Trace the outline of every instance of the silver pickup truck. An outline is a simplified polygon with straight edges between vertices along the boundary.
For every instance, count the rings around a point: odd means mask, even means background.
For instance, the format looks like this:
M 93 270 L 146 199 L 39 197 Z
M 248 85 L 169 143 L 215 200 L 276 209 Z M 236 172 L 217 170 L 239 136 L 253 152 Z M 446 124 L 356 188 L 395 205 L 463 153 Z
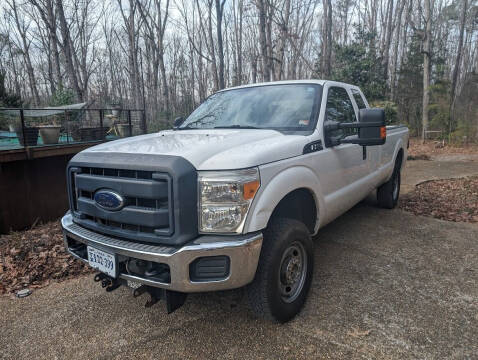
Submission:
M 330 81 L 308 80 L 256 84 L 223 90 L 210 96 L 186 119 L 176 119 L 174 129 L 105 143 L 82 151 L 71 160 L 67 169 L 70 210 L 61 220 L 67 252 L 100 271 L 95 277 L 108 292 L 124 284 L 134 288 L 133 295 L 150 294 L 148 306 L 163 298 L 169 313 L 184 303 L 187 293 L 230 289 L 246 286 L 251 308 L 256 314 L 281 322 L 288 321 L 299 312 L 305 301 L 312 280 L 314 257 L 312 237 L 325 225 L 376 190 L 378 205 L 388 209 L 396 207 L 400 188 L 400 173 L 407 157 L 408 129 L 402 126 L 385 126 L 384 110 L 370 108 L 359 87 Z

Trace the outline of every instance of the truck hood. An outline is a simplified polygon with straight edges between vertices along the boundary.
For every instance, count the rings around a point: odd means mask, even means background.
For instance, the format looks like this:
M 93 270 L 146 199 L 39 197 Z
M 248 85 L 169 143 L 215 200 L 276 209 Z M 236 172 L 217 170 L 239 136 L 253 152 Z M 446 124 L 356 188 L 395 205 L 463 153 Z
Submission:
M 307 142 L 308 137 L 300 135 L 286 135 L 274 130 L 242 129 L 206 129 L 202 130 L 183 130 L 177 131 L 169 130 L 151 134 L 132 137 L 105 143 L 84 150 L 84 152 L 151 154 L 179 156 L 185 158 L 198 170 L 219 170 L 247 168 L 296 156 L 302 154 L 304 146 Z

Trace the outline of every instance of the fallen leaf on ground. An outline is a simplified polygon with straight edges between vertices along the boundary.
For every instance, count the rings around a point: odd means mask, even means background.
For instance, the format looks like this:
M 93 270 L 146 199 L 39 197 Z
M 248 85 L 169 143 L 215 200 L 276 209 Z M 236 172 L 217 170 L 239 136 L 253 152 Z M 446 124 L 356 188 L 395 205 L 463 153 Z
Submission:
M 371 332 L 371 330 L 360 330 L 357 328 L 352 328 L 352 330 L 348 332 L 347 331 L 347 335 L 357 338 L 362 337 L 368 336 Z

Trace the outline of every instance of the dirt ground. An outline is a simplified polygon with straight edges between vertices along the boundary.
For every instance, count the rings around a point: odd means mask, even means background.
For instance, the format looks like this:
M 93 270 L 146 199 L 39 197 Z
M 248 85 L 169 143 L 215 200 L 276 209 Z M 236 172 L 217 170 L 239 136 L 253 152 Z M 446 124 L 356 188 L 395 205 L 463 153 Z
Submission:
M 280 325 L 254 318 L 248 309 L 243 290 L 190 295 L 184 306 L 171 315 L 167 315 L 161 302 L 149 309 L 142 307 L 147 297 L 133 298 L 128 289 L 122 288 L 108 294 L 88 276 L 50 285 L 23 299 L 0 296 L 0 358 L 22 359 L 27 358 L 117 359 L 184 358 L 198 359 L 223 358 L 348 358 L 391 358 L 395 359 L 434 358 L 477 359 L 478 354 L 478 227 L 473 224 L 455 223 L 413 215 L 397 209 L 390 211 L 377 209 L 370 200 L 360 204 L 320 231 L 315 241 L 315 272 L 312 286 L 306 306 L 297 318 L 286 324 Z M 452 163 L 432 161 L 409 161 L 402 183 L 405 189 L 425 180 L 478 174 L 478 162 Z

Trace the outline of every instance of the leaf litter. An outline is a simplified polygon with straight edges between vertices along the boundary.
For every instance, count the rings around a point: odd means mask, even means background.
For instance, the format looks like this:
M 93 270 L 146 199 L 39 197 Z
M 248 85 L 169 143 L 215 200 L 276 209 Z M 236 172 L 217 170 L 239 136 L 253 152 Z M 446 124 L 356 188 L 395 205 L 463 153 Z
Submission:
M 60 226 L 59 221 L 39 225 L 29 230 L 15 232 L 0 236 L 0 294 L 14 293 L 27 287 L 33 289 L 44 287 L 52 281 L 61 281 L 94 272 L 81 261 L 75 259 L 66 252 L 63 243 L 63 237 Z
M 417 185 L 413 191 L 401 197 L 399 207 L 416 215 L 428 216 L 444 220 L 456 222 L 461 222 L 478 223 L 478 176 L 464 177 L 466 178 L 427 181 Z

